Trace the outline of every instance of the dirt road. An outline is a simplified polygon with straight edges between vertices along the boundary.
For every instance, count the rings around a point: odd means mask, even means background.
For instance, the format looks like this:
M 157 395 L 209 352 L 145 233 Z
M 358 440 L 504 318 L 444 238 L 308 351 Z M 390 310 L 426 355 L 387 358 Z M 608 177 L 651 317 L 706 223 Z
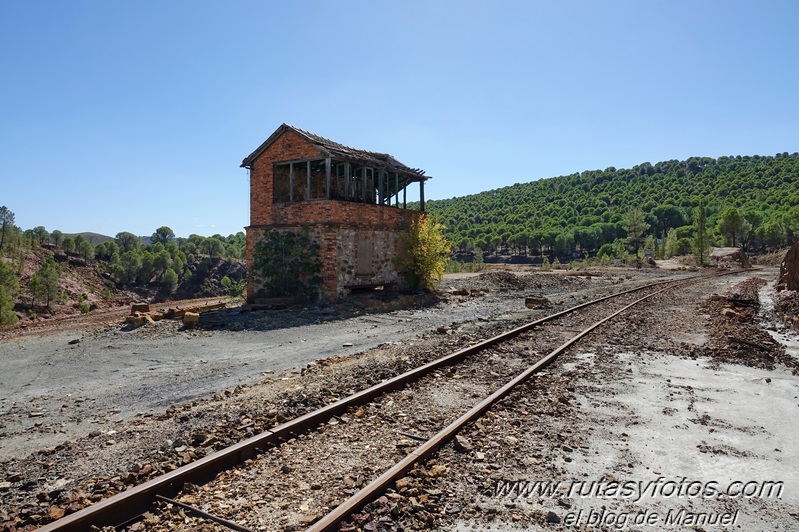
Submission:
M 510 295 L 501 284 L 477 297 L 453 297 L 451 301 L 418 308 L 386 311 L 379 301 L 364 309 L 357 307 L 316 307 L 248 313 L 234 307 L 202 316 L 206 328 L 185 331 L 179 322 L 166 320 L 131 331 L 121 321 L 100 331 L 38 334 L 0 342 L 0 460 L 24 455 L 44 447 L 53 447 L 69 438 L 97 430 L 104 430 L 138 414 L 161 412 L 173 404 L 207 396 L 240 384 L 252 384 L 286 371 L 297 370 L 312 361 L 329 357 L 350 355 L 382 344 L 402 341 L 441 326 L 468 321 L 508 319 L 528 314 L 522 295 Z M 599 289 L 624 280 L 624 272 L 590 281 L 558 278 L 532 290 L 546 293 L 562 286 Z M 459 277 L 442 285 L 444 291 L 461 286 L 473 286 L 480 281 Z

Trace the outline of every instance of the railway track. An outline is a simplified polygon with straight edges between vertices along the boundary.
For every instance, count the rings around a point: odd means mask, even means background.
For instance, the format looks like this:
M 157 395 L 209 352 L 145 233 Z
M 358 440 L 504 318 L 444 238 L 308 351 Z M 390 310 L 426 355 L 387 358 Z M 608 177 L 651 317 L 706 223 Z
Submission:
M 349 515 L 377 497 L 415 465 L 429 458 L 461 429 L 576 342 L 630 308 L 683 283 L 702 281 L 705 276 L 653 283 L 588 302 L 545 317 L 440 358 L 295 419 L 47 525 L 40 530 L 86 530 L 92 525 L 120 525 L 140 519 L 143 513 L 152 512 L 155 500 L 163 512 L 145 521 L 146 529 L 165 530 L 196 529 L 192 514 L 236 530 L 261 530 L 307 528 L 332 531 Z M 319 464 L 326 464 L 324 482 L 318 480 Z M 253 494 L 252 485 L 264 487 Z M 384 472 L 386 463 L 397 464 Z M 173 498 L 182 491 L 179 502 Z

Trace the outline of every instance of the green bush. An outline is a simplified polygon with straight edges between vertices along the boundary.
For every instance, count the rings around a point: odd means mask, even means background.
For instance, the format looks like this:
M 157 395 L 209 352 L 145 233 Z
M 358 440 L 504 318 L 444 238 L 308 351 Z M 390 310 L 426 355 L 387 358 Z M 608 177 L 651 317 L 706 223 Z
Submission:
M 475 271 L 475 272 L 484 270 L 485 266 L 483 256 L 483 251 L 479 248 L 474 249 L 474 258 L 472 264 L 471 262 L 472 268 L 470 271 Z
M 449 260 L 445 267 L 445 273 L 459 273 L 468 267 L 462 262 L 455 260 Z
M 397 261 L 398 270 L 411 290 L 435 290 L 438 281 L 442 279 L 446 264 L 452 248 L 452 244 L 444 235 L 445 228 L 437 218 L 431 215 L 423 215 L 415 218 L 401 237 L 402 245 Z
M 231 279 L 227 276 L 223 276 L 220 280 L 220 284 L 226 291 L 227 295 L 234 297 L 238 297 L 242 295 L 246 287 L 246 281 L 242 279 L 235 281 Z
M 13 309 L 15 303 L 4 287 L 0 287 L 0 325 L 12 325 L 18 322 L 18 318 Z
M 178 283 L 178 275 L 172 268 L 168 268 L 164 273 L 162 277 L 161 282 L 163 290 L 169 294 L 173 293 L 177 287 Z
M 604 256 L 608 256 L 613 257 L 614 253 L 613 243 L 606 243 L 601 246 L 598 251 L 597 255 L 600 259 Z
M 314 299 L 318 297 L 322 279 L 320 275 L 323 266 L 320 255 L 320 247 L 311 238 L 306 228 L 298 232 L 269 230 L 255 246 L 253 256 L 253 266 L 251 274 L 256 282 L 262 282 L 264 290 L 269 297 L 296 297 L 304 299 Z

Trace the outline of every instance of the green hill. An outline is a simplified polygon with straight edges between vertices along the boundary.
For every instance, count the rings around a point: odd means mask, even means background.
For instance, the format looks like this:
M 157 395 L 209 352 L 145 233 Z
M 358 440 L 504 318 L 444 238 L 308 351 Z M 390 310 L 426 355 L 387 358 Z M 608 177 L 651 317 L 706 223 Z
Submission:
M 629 169 L 608 168 L 524 183 L 467 196 L 426 202 L 426 210 L 440 215 L 457 250 L 465 252 L 478 248 L 484 251 L 523 254 L 557 253 L 563 255 L 576 251 L 594 253 L 604 244 L 627 236 L 621 221 L 629 209 L 638 208 L 642 210 L 650 227 L 644 235 L 664 239 L 671 228 L 675 229 L 677 238 L 691 238 L 693 210 L 704 198 L 716 244 L 724 244 L 725 236 L 716 231 L 716 224 L 726 209 L 735 208 L 745 221 L 736 243 L 756 252 L 769 251 L 792 243 L 799 230 L 799 153 L 782 153 L 775 156 L 692 157 L 684 161 L 671 160 L 652 164 L 646 162 Z
M 81 233 L 64 233 L 63 237 L 75 238 L 76 236 L 80 235 L 94 245 L 112 241 L 115 239 L 113 237 L 92 232 L 83 232 Z

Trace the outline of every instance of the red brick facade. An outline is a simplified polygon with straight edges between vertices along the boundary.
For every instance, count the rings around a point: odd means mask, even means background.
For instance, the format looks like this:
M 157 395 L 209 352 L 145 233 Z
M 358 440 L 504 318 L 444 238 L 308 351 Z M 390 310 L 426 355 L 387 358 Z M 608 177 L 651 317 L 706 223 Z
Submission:
M 250 224 L 246 229 L 248 271 L 252 269 L 254 245 L 266 230 L 297 230 L 305 227 L 320 246 L 323 264 L 321 296 L 323 300 L 332 300 L 347 294 L 349 287 L 400 283 L 394 262 L 399 248 L 399 236 L 409 223 L 420 212 L 382 205 L 336 200 L 317 200 L 273 203 L 273 164 L 278 162 L 326 156 L 323 151 L 289 130 L 284 132 L 270 143 L 250 164 Z M 259 288 L 250 280 L 247 291 L 248 299 L 253 300 Z M 371 260 L 371 265 L 362 263 Z

